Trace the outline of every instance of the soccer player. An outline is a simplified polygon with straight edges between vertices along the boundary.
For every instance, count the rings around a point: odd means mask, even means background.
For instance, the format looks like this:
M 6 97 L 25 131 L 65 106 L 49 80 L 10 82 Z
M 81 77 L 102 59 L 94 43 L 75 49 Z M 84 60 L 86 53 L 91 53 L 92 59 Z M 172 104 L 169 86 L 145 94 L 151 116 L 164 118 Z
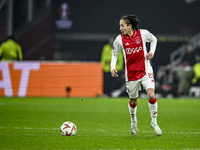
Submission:
M 155 87 L 153 70 L 149 60 L 154 57 L 154 53 L 156 49 L 157 41 L 156 37 L 147 30 L 143 29 L 139 29 L 140 22 L 137 16 L 133 15 L 126 15 L 121 18 L 119 23 L 121 34 L 117 36 L 113 44 L 112 56 L 111 65 L 111 73 L 112 77 L 117 77 L 119 76 L 116 69 L 117 58 L 121 49 L 123 52 L 125 63 L 125 76 L 127 92 L 129 96 L 130 100 L 128 106 L 131 118 L 131 131 L 133 135 L 137 135 L 138 131 L 137 124 L 137 118 L 136 116 L 138 100 L 138 91 L 141 90 L 141 83 L 146 90 L 148 97 L 148 105 L 150 110 L 150 114 L 152 119 L 151 126 L 154 130 L 155 134 L 159 136 L 163 134 L 157 123 L 157 101 L 155 95 Z M 146 42 L 150 42 L 150 51 L 147 53 Z

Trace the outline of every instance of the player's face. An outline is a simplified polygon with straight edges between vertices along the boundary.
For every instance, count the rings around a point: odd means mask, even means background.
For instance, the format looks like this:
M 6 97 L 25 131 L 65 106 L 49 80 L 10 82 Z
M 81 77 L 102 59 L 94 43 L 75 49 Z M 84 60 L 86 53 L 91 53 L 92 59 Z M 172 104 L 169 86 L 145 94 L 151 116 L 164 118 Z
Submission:
M 133 30 L 132 29 L 132 25 L 127 25 L 124 20 L 120 20 L 120 30 L 123 35 L 127 35 L 131 36 Z

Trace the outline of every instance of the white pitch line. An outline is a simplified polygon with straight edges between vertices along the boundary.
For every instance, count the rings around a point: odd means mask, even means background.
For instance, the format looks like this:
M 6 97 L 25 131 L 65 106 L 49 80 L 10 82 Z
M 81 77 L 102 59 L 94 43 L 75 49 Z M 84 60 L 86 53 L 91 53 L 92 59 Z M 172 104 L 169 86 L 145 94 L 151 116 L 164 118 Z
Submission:
M 12 129 L 10 128 L 15 129 L 19 129 L 32 130 L 32 129 L 37 130 L 58 130 L 61 128 L 37 128 L 23 127 L 0 127 L 1 128 L 8 129 Z
M 0 127 L 0 129 L 9 129 L 13 128 L 11 129 L 15 129 L 19 130 L 17 129 L 26 130 L 60 130 L 60 128 L 38 128 L 24 127 Z M 177 134 L 188 134 L 199 135 L 200 133 L 200 132 L 183 132 L 179 131 L 181 132 L 164 132 L 162 133 Z M 107 131 L 112 132 L 121 132 L 121 131 L 125 132 L 129 132 L 129 130 L 106 130 L 103 129 L 99 130 L 96 131 L 100 132 L 109 132 Z M 142 132 L 154 132 L 152 131 L 139 131 Z M 89 130 L 87 129 L 80 129 L 83 130 Z
M 200 132 L 165 132 L 163 133 L 177 134 L 198 134 L 196 135 L 200 134 Z M 110 130 L 108 131 L 119 132 L 117 131 L 122 131 L 125 132 L 123 131 L 128 132 L 130 131 L 126 130 Z M 97 130 L 98 131 L 107 132 L 108 130 Z M 153 131 L 139 131 L 142 132 L 155 132 Z

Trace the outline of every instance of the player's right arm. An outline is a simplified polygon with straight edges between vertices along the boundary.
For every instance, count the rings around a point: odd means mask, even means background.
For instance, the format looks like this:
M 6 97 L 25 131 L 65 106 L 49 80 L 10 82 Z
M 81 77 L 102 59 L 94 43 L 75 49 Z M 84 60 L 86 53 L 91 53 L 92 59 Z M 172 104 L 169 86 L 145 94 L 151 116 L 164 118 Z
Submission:
M 117 71 L 116 68 L 117 60 L 119 53 L 121 49 L 121 45 L 123 44 L 120 44 L 121 40 L 121 35 L 118 35 L 114 42 L 113 43 L 112 55 L 111 60 L 111 75 L 114 77 L 118 77 Z
M 116 73 L 118 73 L 116 69 L 113 69 L 111 72 L 111 76 L 113 77 L 117 77 L 120 76 Z

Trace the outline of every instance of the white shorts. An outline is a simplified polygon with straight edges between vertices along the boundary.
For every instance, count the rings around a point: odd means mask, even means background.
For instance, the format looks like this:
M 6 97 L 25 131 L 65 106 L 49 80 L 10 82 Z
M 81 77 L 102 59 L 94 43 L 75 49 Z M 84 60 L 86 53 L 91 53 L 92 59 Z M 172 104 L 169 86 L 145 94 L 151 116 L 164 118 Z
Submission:
M 154 74 L 152 73 L 147 73 L 144 77 L 138 80 L 134 81 L 126 81 L 126 89 L 127 87 L 126 91 L 128 94 L 130 99 L 131 98 L 136 98 L 138 97 L 138 93 L 140 89 L 141 91 L 141 83 L 143 86 L 145 90 L 146 88 L 146 90 L 150 88 L 151 88 L 155 89 Z

